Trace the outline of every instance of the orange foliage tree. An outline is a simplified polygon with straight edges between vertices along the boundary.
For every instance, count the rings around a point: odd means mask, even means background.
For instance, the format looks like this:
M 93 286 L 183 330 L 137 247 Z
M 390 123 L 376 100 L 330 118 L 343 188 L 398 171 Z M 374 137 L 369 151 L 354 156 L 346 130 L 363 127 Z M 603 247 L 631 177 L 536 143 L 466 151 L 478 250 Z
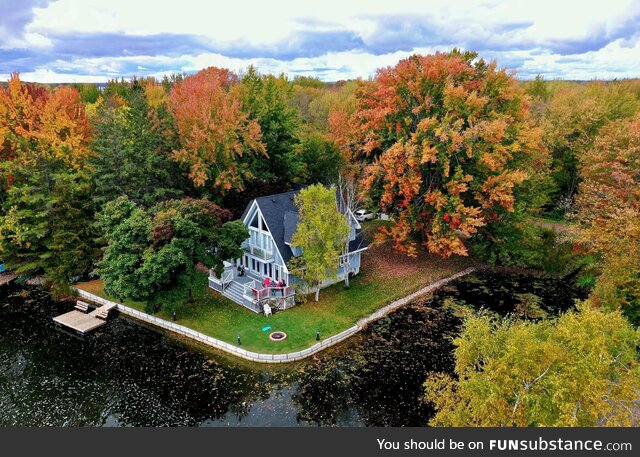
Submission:
M 247 114 L 242 110 L 241 95 L 237 85 L 237 76 L 229 70 L 210 67 L 175 84 L 169 97 L 169 103 L 174 114 L 181 141 L 181 148 L 174 151 L 173 155 L 175 160 L 189 167 L 189 177 L 197 187 L 209 184 L 212 189 L 223 193 L 233 189 L 242 189 L 244 180 L 250 177 L 247 164 L 242 158 L 247 154 L 267 154 L 262 142 L 259 124 L 254 120 L 249 120 Z
M 68 291 L 67 286 L 74 275 L 88 270 L 91 265 L 91 244 L 92 236 L 90 226 L 92 214 L 87 158 L 91 154 L 88 145 L 91 132 L 80 95 L 74 88 L 63 87 L 51 92 L 39 86 L 22 83 L 17 74 L 13 74 L 6 89 L 0 89 L 0 144 L 1 154 L 0 171 L 4 184 L 0 222 L 0 256 L 15 273 L 44 275 L 57 292 Z
M 0 90 L 0 153 L 6 169 L 19 168 L 40 162 L 51 160 L 58 160 L 76 169 L 82 166 L 89 153 L 88 142 L 90 127 L 84 112 L 84 105 L 77 90 L 69 87 L 63 87 L 51 93 L 42 87 L 21 83 L 18 74 L 13 73 L 5 90 Z
M 356 156 L 365 162 L 363 188 L 380 209 L 394 216 L 396 224 L 383 233 L 395 240 L 396 248 L 413 257 L 421 246 L 441 256 L 468 255 L 468 249 L 463 240 L 483 230 L 484 238 L 498 244 L 498 227 L 513 223 L 513 216 L 538 204 L 535 198 L 524 199 L 525 183 L 531 184 L 539 171 L 547 167 L 548 157 L 541 145 L 540 133 L 529 121 L 527 98 L 515 79 L 503 70 L 476 58 L 476 53 L 454 52 L 424 56 L 415 55 L 399 62 L 396 66 L 379 70 L 374 80 L 362 84 L 357 94 L 357 111 L 351 119 Z
M 596 140 L 593 148 L 585 152 L 581 158 L 580 175 L 582 182 L 577 198 L 575 219 L 578 223 L 575 233 L 577 240 L 585 245 L 590 251 L 599 255 L 601 272 L 590 300 L 594 303 L 614 308 L 620 307 L 625 315 L 637 326 L 640 322 L 640 114 L 630 121 L 615 121 L 607 125 Z

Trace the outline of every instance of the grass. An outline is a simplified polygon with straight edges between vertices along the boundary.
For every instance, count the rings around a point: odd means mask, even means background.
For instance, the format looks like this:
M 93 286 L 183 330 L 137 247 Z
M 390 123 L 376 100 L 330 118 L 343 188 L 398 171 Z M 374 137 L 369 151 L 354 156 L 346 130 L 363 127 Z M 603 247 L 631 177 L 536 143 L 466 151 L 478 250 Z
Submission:
M 571 226 L 571 222 L 564 220 L 557 220 L 546 217 L 535 217 L 530 219 L 534 224 L 540 227 L 552 230 L 557 233 L 563 233 L 567 231 Z
M 194 292 L 195 303 L 181 303 L 176 306 L 177 322 L 200 332 L 236 345 L 236 335 L 240 334 L 243 349 L 265 353 L 283 353 L 304 349 L 316 343 L 316 330 L 320 330 L 322 340 L 352 326 L 361 318 L 367 316 L 391 301 L 402 297 L 440 279 L 451 275 L 471 265 L 472 261 L 467 258 L 442 259 L 425 254 L 413 260 L 393 251 L 389 243 L 375 246 L 363 253 L 361 273 L 351 280 L 351 287 L 345 290 L 344 283 L 337 284 L 321 291 L 319 302 L 314 302 L 312 295 L 307 302 L 289 310 L 267 317 L 252 312 L 232 302 L 209 288 L 205 273 Z M 114 299 L 105 294 L 100 279 L 79 284 L 79 288 L 108 299 Z M 285 331 L 288 336 L 286 340 L 278 342 L 269 341 L 268 334 L 274 331 Z M 373 232 L 386 222 L 380 221 L 370 221 L 364 229 L 370 239 Z M 126 301 L 127 305 L 144 311 L 144 304 Z M 171 316 L 163 309 L 156 316 L 170 320 Z M 267 326 L 272 327 L 267 331 L 261 330 Z

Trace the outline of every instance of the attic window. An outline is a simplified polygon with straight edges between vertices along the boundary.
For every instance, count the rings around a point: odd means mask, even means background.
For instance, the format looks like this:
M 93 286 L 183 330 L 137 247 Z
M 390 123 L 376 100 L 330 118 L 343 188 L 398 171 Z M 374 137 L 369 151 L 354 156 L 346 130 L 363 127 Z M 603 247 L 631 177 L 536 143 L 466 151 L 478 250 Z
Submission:
M 258 214 L 257 211 L 253 218 L 250 224 L 250 226 L 255 228 L 259 228 L 258 221 Z

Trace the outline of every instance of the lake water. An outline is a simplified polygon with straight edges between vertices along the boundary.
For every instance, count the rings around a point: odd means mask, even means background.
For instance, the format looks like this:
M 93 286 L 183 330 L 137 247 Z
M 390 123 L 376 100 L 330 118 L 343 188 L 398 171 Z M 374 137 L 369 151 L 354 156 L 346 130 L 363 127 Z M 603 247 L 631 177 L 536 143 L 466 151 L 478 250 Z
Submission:
M 267 366 L 248 364 L 180 341 L 159 331 L 121 317 L 113 319 L 98 331 L 86 337 L 76 336 L 58 329 L 50 318 L 72 308 L 70 303 L 52 301 L 46 292 L 33 287 L 13 287 L 0 289 L 0 425 L 51 426 L 407 426 L 425 426 L 432 412 L 428 405 L 421 401 L 423 381 L 431 371 L 451 371 L 453 363 L 451 338 L 458 334 L 460 323 L 459 310 L 460 302 L 475 308 L 485 307 L 501 314 L 513 312 L 523 300 L 536 303 L 538 312 L 555 313 L 570 308 L 575 298 L 584 298 L 585 291 L 575 286 L 572 279 L 535 279 L 529 276 L 485 271 L 456 281 L 422 303 L 405 308 L 378 322 L 361 335 L 309 361 L 286 366 Z

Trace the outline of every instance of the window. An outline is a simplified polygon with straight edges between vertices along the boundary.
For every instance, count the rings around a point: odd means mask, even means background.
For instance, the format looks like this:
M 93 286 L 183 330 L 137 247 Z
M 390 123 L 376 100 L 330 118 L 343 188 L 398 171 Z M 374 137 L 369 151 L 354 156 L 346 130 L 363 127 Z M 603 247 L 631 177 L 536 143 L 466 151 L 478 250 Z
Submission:
M 271 277 L 273 276 L 272 268 L 272 264 L 269 263 L 268 266 L 268 272 L 269 272 L 268 276 Z
M 258 215 L 258 213 L 257 210 L 250 224 L 250 226 L 255 228 L 259 228 Z
M 256 263 L 255 259 L 252 258 L 251 261 L 252 259 L 252 268 L 250 268 L 254 271 L 256 271 Z

